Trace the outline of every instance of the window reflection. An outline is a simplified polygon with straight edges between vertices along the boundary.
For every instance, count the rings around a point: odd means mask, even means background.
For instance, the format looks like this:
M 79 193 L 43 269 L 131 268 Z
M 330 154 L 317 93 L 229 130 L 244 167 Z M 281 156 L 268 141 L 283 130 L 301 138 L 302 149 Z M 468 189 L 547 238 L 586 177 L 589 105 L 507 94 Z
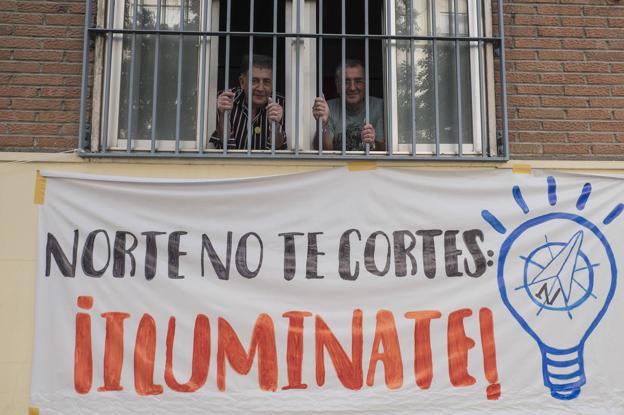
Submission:
M 151 140 L 153 127 L 156 140 L 174 140 L 176 136 L 176 119 L 178 99 L 178 82 L 181 83 L 180 139 L 190 141 L 196 140 L 199 55 L 199 38 L 195 36 L 183 36 L 180 42 L 180 36 L 172 35 L 137 34 L 134 41 L 132 35 L 124 35 L 121 60 L 121 73 L 118 127 L 118 139 Z M 160 30 L 181 30 L 180 13 L 183 9 L 183 30 L 199 30 L 200 0 L 168 0 L 161 0 Z M 156 29 L 158 12 L 156 0 L 141 0 L 136 5 L 136 29 Z M 124 28 L 132 30 L 134 23 L 135 1 L 124 0 Z M 155 62 L 157 63 L 158 79 L 155 98 L 154 93 Z M 182 56 L 181 73 L 179 73 L 180 43 L 182 44 Z M 131 117 L 130 131 L 128 131 L 128 117 Z M 154 99 L 156 99 L 155 118 L 153 110 Z M 130 110 L 127 105 L 132 98 Z M 134 63 L 132 46 L 134 42 Z M 158 61 L 155 60 L 158 47 Z

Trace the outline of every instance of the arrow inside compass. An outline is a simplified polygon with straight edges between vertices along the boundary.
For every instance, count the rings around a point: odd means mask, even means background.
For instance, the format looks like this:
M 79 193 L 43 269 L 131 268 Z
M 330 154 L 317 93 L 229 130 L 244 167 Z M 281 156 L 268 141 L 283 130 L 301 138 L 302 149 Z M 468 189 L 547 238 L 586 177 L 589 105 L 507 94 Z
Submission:
M 550 293 L 560 288 L 567 306 L 572 288 L 578 255 L 583 241 L 583 231 L 577 231 L 561 249 L 558 253 L 554 254 L 550 261 L 539 272 L 534 278 L 529 285 L 533 285 L 542 282 L 546 283 L 548 288 L 546 292 Z

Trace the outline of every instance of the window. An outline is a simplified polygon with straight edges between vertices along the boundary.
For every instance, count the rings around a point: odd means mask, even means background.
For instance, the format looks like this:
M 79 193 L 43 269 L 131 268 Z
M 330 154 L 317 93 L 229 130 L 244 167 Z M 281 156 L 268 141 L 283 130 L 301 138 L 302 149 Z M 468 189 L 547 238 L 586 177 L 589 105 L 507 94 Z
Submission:
M 500 159 L 506 157 L 497 130 L 495 109 L 505 98 L 504 90 L 496 94 L 494 88 L 495 50 L 503 38 L 492 36 L 491 0 L 110 0 L 98 9 L 100 27 L 89 28 L 87 37 L 96 38 L 96 63 L 91 132 L 90 155 L 117 155 L 140 154 L 218 157 L 228 156 L 291 157 L 465 158 Z M 251 53 L 269 56 L 273 62 L 272 91 L 285 97 L 285 125 L 288 144 L 287 150 L 215 149 L 209 139 L 216 128 L 216 100 L 220 91 L 238 86 L 242 56 Z M 361 61 L 365 69 L 363 110 L 368 121 L 378 109 L 384 119 L 376 125 L 376 135 L 385 139 L 384 146 L 367 146 L 354 151 L 343 142 L 330 151 L 315 139 L 322 128 L 312 113 L 312 104 L 316 96 L 322 96 L 346 108 L 341 74 L 342 62 Z M 501 124 L 505 140 L 506 113 Z M 504 65 L 496 61 L 503 78 Z
M 200 129 L 198 113 L 201 94 L 199 76 L 205 63 L 199 59 L 210 46 L 208 42 L 201 42 L 198 36 L 177 36 L 165 32 L 200 31 L 202 5 L 199 0 L 152 0 L 130 1 L 113 0 L 109 4 L 109 27 L 131 30 L 162 31 L 166 33 L 117 33 L 107 38 L 106 74 L 104 80 L 104 98 L 101 136 L 103 146 L 112 149 L 151 149 L 163 151 L 195 148 Z
M 489 112 L 487 106 L 493 104 L 493 97 L 486 94 L 492 90 L 492 74 L 486 75 L 486 66 L 492 62 L 480 41 L 443 40 L 433 39 L 429 40 L 398 40 L 392 47 L 392 71 L 390 75 L 391 103 L 397 110 L 392 112 L 393 122 L 397 131 L 393 134 L 395 146 L 401 152 L 456 154 L 481 154 L 489 141 L 495 149 L 496 138 L 492 107 Z M 483 5 L 480 1 L 456 0 L 396 0 L 395 15 L 389 19 L 392 34 L 414 36 L 429 36 L 477 38 L 484 35 L 488 25 L 484 19 Z M 489 7 L 487 0 L 484 7 Z

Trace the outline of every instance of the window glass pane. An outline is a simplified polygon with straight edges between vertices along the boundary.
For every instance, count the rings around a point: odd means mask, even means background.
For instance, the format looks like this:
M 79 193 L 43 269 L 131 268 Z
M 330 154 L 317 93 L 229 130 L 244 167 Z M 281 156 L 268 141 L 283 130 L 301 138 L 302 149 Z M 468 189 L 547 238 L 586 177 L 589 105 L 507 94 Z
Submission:
M 412 33 L 415 35 L 430 35 L 430 16 L 428 0 L 412 0 L 412 16 L 413 20 Z M 409 14 L 410 0 L 396 0 L 395 6 L 396 32 L 397 35 L 409 35 Z
M 454 20 L 457 16 L 458 34 L 461 36 L 468 34 L 468 23 L 467 0 L 457 0 L 458 13 L 455 13 L 454 7 L 455 0 L 436 0 L 436 34 L 442 36 L 452 36 L 454 33 L 455 22 Z
M 398 40 L 396 51 L 397 101 L 397 116 L 398 122 L 397 129 L 399 138 L 400 150 L 412 150 L 400 144 L 412 144 L 412 127 L 414 127 L 416 143 L 426 143 L 435 141 L 434 102 L 433 97 L 432 78 L 433 72 L 432 63 L 431 42 L 420 41 Z M 412 25 L 410 29 L 410 0 L 397 0 L 396 5 L 396 29 L 397 35 L 407 36 L 411 34 L 415 36 L 430 35 L 430 12 L 427 0 L 413 0 L 411 6 Z M 414 111 L 411 110 L 414 103 Z
M 124 35 L 121 62 L 121 85 L 119 105 L 118 139 L 149 140 L 152 135 L 152 128 L 156 128 L 155 138 L 159 140 L 173 140 L 176 136 L 177 91 L 178 79 L 178 64 L 180 45 L 180 36 L 163 34 L 159 35 L 136 35 L 134 54 L 134 63 L 132 54 L 133 35 Z M 180 139 L 194 141 L 196 137 L 198 76 L 199 62 L 199 38 L 195 36 L 183 36 L 182 51 L 180 133 Z M 180 0 L 161 0 L 160 23 L 160 30 L 180 30 Z M 137 6 L 137 19 L 136 28 L 141 29 L 157 29 L 157 0 L 140 0 Z M 184 25 L 184 30 L 200 30 L 200 0 L 182 0 Z M 159 51 L 156 119 L 152 121 L 154 72 L 157 43 Z M 125 0 L 124 28 L 129 29 L 133 28 L 134 0 Z M 128 135 L 128 104 L 132 82 L 131 133 Z
M 472 142 L 472 109 L 469 46 L 467 42 L 458 42 L 459 54 L 456 50 L 456 43 L 449 41 L 438 42 L 437 59 L 438 77 L 437 81 L 439 102 L 438 106 L 440 125 L 440 143 L 457 144 L 460 127 L 464 145 Z M 457 36 L 468 36 L 468 17 L 466 0 L 436 0 L 436 33 L 440 36 L 455 36 L 455 27 L 457 23 Z M 458 93 L 460 93 L 461 117 L 459 121 Z M 455 12 L 455 2 L 459 11 Z M 459 69 L 459 78 L 456 74 Z
M 414 124 L 416 142 L 433 144 L 435 140 L 435 111 L 433 80 L 432 43 L 428 41 L 414 41 L 410 51 L 409 41 L 401 41 L 397 49 L 398 113 L 398 131 L 400 144 L 412 144 L 412 104 L 414 104 Z M 413 73 L 410 61 L 410 55 L 413 51 Z M 412 75 L 414 78 L 412 86 Z M 412 100 L 412 90 L 414 91 Z
M 456 144 L 458 139 L 458 128 L 460 124 L 464 143 L 472 143 L 472 108 L 471 63 L 468 43 L 459 42 L 459 86 L 457 80 L 457 65 L 455 41 L 436 41 L 435 60 L 438 77 L 434 80 L 434 50 L 432 41 L 417 41 L 399 40 L 396 45 L 397 115 L 398 123 L 397 128 L 400 146 L 399 150 L 412 150 L 408 145 L 412 143 L 412 126 L 414 127 L 416 142 L 420 144 L 435 144 L 435 91 L 437 87 L 440 144 Z M 435 0 L 435 27 L 437 36 L 454 36 L 455 21 L 454 0 Z M 413 19 L 412 34 L 418 36 L 433 34 L 431 30 L 433 17 L 428 0 L 413 0 L 412 15 Z M 396 0 L 396 35 L 409 35 L 409 0 Z M 466 0 L 457 0 L 458 13 L 457 17 L 458 35 L 468 36 L 468 12 Z M 461 119 L 458 123 L 458 95 L 460 91 Z

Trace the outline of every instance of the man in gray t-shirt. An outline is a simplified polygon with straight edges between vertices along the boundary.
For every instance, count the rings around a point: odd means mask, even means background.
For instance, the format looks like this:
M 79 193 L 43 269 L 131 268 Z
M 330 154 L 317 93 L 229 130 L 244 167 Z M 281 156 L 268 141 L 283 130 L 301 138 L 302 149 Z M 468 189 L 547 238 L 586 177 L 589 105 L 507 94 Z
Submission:
M 346 151 L 363 151 L 368 143 L 370 150 L 384 151 L 385 147 L 383 116 L 383 101 L 375 97 L 369 97 L 369 120 L 366 120 L 365 101 L 365 81 L 364 68 L 361 62 L 356 60 L 346 60 L 345 65 L 345 73 L 346 139 Z M 323 148 L 327 150 L 342 150 L 343 123 L 342 110 L 342 98 L 334 98 L 328 102 L 322 97 L 316 97 L 313 107 L 313 117 L 322 120 L 322 126 Z M 342 92 L 342 65 L 338 65 L 335 76 L 337 91 Z

